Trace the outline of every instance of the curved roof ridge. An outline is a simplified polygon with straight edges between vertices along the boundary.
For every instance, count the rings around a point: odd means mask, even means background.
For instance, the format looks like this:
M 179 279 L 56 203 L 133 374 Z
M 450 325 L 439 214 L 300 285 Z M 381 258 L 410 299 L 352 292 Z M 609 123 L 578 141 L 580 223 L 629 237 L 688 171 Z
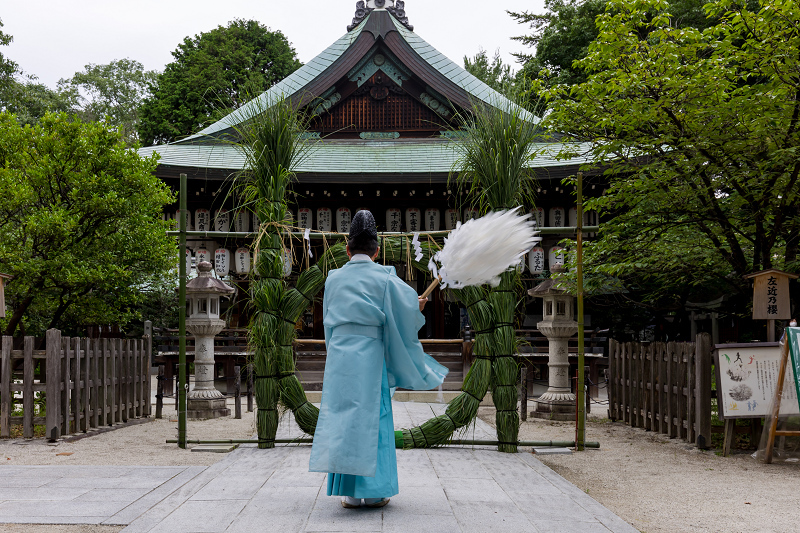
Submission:
M 504 110 L 519 110 L 520 116 L 525 120 L 536 124 L 540 122 L 539 118 L 495 90 L 444 55 L 413 31 L 409 30 L 401 23 L 392 17 L 394 23 L 397 30 L 403 38 L 421 58 L 434 67 L 438 72 L 472 96 L 489 105 Z
M 291 74 L 265 91 L 260 95 L 199 132 L 190 136 L 170 144 L 179 144 L 189 141 L 194 141 L 223 131 L 234 127 L 241 122 L 241 118 L 248 116 L 249 108 L 263 109 L 265 104 L 278 101 L 282 97 L 287 97 L 300 91 L 312 80 L 337 60 L 360 35 L 367 22 L 368 16 L 355 28 L 341 37 L 331 45 L 307 63 Z

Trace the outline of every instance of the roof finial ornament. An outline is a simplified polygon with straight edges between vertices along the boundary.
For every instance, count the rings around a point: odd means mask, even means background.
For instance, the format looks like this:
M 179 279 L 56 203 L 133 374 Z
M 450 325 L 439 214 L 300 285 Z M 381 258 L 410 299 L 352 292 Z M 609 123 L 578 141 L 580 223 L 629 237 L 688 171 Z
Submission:
M 377 9 L 384 9 L 390 13 L 402 24 L 412 32 L 414 27 L 410 25 L 404 9 L 404 0 L 364 0 L 356 2 L 356 12 L 351 24 L 347 27 L 347 31 L 351 31 L 356 27 L 373 11 Z

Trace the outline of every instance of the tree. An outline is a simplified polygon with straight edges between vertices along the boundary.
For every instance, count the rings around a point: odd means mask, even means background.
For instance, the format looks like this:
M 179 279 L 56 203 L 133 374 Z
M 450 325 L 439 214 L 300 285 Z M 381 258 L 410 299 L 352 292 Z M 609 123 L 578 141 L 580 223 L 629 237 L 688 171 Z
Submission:
M 196 132 L 245 103 L 249 95 L 257 94 L 290 74 L 301 66 L 292 47 L 280 31 L 271 31 L 256 21 L 236 19 L 228 24 L 184 40 L 173 53 L 174 60 L 158 78 L 158 87 L 154 88 L 152 96 L 146 99 L 141 110 L 139 130 L 139 138 L 144 145 L 166 143 Z
M 75 100 L 74 95 L 68 91 L 55 91 L 38 82 L 36 77 L 24 74 L 17 63 L 9 59 L 0 52 L 0 112 L 8 112 L 14 114 L 19 122 L 23 124 L 33 124 L 48 111 L 56 112 L 72 110 Z M 0 46 L 6 46 L 13 41 L 13 37 L 0 31 Z M 4 26 L 0 19 L 0 27 Z
M 796 150 L 800 143 L 800 14 L 791 2 L 764 2 L 759 10 L 750 10 L 734 0 L 723 0 L 707 6 L 708 14 L 720 22 L 704 30 L 673 27 L 668 3 L 662 0 L 609 0 L 609 10 L 598 18 L 599 35 L 577 66 L 591 74 L 585 82 L 569 88 L 562 86 L 545 91 L 552 109 L 545 122 L 548 127 L 590 145 L 589 151 L 596 164 L 606 164 L 610 187 L 601 198 L 588 202 L 588 206 L 614 216 L 604 227 L 599 240 L 588 247 L 586 262 L 590 273 L 619 276 L 633 286 L 648 287 L 643 296 L 651 303 L 667 298 L 738 292 L 744 299 L 750 290 L 741 275 L 773 267 L 799 271 L 798 250 L 800 243 L 800 159 Z
M 464 60 L 464 69 L 485 83 L 493 89 L 503 94 L 508 94 L 512 91 L 514 79 L 510 66 L 503 63 L 498 50 L 494 56 L 490 63 L 486 50 L 481 50 L 471 59 L 465 55 Z
M 156 165 L 156 158 L 144 159 L 126 147 L 119 134 L 98 123 L 81 123 L 64 114 L 47 114 L 34 126 L 21 126 L 12 114 L 4 113 L 0 115 L 0 238 L 0 271 L 14 275 L 14 283 L 7 287 L 12 313 L 5 321 L 5 335 L 13 335 L 21 324 L 38 325 L 36 334 L 47 328 L 93 324 L 124 323 L 130 318 L 144 288 L 156 282 L 173 267 L 177 253 L 174 241 L 166 235 L 167 224 L 162 219 L 163 206 L 174 201 L 170 190 L 152 175 Z
M 585 57 L 591 43 L 598 37 L 598 30 L 595 23 L 598 16 L 604 13 L 610 4 L 608 0 L 545 0 L 546 13 L 540 14 L 528 12 L 508 12 L 518 23 L 527 25 L 533 30 L 531 34 L 512 38 L 535 50 L 534 54 L 519 53 L 514 55 L 524 65 L 518 74 L 518 78 L 542 80 L 546 85 L 565 84 L 570 85 L 585 82 L 587 75 L 575 62 Z M 703 8 L 706 0 L 669 0 L 670 25 L 680 28 L 693 27 L 701 30 L 717 23 L 716 19 L 708 17 Z
M 145 71 L 141 62 L 126 58 L 102 65 L 88 64 L 83 72 L 77 72 L 72 78 L 59 80 L 59 87 L 63 92 L 73 94 L 78 102 L 79 115 L 83 121 L 101 121 L 112 127 L 121 128 L 123 137 L 130 146 L 138 141 L 137 128 L 139 121 L 139 111 L 145 98 L 151 89 L 157 86 L 158 73 L 154 71 Z

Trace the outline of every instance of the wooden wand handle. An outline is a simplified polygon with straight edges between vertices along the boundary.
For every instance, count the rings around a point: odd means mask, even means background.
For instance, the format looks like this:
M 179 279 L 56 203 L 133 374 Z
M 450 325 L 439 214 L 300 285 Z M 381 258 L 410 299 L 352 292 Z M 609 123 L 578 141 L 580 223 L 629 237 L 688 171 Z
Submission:
M 420 298 L 427 298 L 441 281 L 441 277 L 439 275 L 439 277 L 433 280 L 432 282 L 422 295 L 420 295 Z

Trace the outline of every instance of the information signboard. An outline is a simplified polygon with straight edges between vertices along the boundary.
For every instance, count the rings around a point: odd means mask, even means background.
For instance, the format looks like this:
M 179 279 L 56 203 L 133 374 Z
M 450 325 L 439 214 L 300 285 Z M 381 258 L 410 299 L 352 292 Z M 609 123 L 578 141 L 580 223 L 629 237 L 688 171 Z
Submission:
M 781 347 L 778 343 L 716 344 L 714 352 L 717 382 L 717 398 L 721 418 L 727 419 L 738 418 L 759 418 L 767 416 L 776 391 L 781 359 Z M 798 403 L 798 389 L 792 385 L 794 381 L 794 372 L 787 372 L 781 409 L 782 414 L 800 414 Z M 795 372 L 800 371 L 799 367 L 794 364 Z M 790 328 L 795 330 L 800 333 L 800 328 Z M 799 342 L 796 335 L 793 342 Z

